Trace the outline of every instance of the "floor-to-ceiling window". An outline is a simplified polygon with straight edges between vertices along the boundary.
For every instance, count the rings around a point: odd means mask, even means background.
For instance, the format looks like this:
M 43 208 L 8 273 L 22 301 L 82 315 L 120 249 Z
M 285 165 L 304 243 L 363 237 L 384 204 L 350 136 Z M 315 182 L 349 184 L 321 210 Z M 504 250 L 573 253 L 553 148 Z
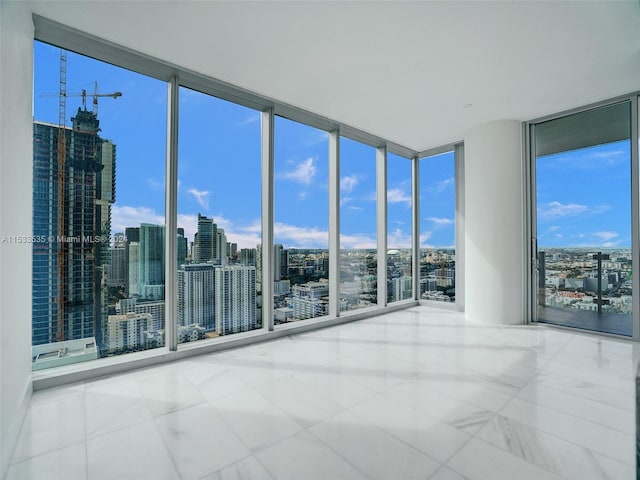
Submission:
M 413 298 L 412 215 L 412 151 L 398 147 L 407 157 L 390 154 L 381 140 L 346 127 L 357 141 L 342 135 L 340 125 L 228 86 L 163 64 L 114 47 L 101 50 L 96 40 L 80 50 L 108 61 L 104 62 L 35 41 L 34 140 L 34 235 L 24 239 L 33 249 L 33 356 L 36 369 L 162 347 L 184 351 L 206 345 L 236 341 L 240 333 L 318 317 L 330 318 L 347 312 Z M 227 336 L 217 342 L 204 341 Z
M 261 145 L 260 112 L 183 87 L 179 92 L 179 103 L 177 257 L 177 288 L 177 341 L 181 343 L 245 332 L 262 327 L 261 302 L 261 268 L 257 261 L 261 245 Z
M 329 142 L 327 132 L 276 115 L 274 130 L 275 167 L 274 172 L 274 232 L 273 261 L 274 325 L 329 315 L 329 223 L 328 164 Z
M 631 336 L 633 331 L 634 280 L 632 206 L 633 190 L 638 184 L 637 172 L 632 176 L 632 112 L 630 100 L 613 104 L 534 124 L 533 166 L 534 170 L 534 235 L 537 239 L 537 275 L 534 279 L 538 321 L 620 335 Z
M 420 220 L 420 252 L 419 259 L 420 273 L 419 296 L 422 299 L 450 302 L 455 302 L 455 279 L 456 201 L 455 160 L 454 151 L 425 157 L 420 160 Z
M 376 171 L 376 148 L 341 136 L 340 143 L 340 311 L 349 311 L 377 305 L 377 262 L 378 254 L 377 250 Z
M 413 260 L 412 233 L 412 160 L 389 153 L 387 159 L 387 302 L 390 303 L 413 298 L 412 264 Z
M 158 347 L 164 344 L 165 313 L 164 256 L 164 174 L 166 135 L 166 83 L 37 41 L 34 45 L 33 236 L 29 239 L 33 249 L 32 334 L 34 370 Z

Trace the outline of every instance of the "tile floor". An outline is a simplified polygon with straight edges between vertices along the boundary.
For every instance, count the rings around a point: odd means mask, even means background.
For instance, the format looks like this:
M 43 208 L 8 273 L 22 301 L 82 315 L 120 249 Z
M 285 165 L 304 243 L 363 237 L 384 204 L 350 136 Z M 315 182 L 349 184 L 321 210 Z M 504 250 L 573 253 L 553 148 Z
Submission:
M 45 479 L 288 480 L 382 480 L 403 479 L 458 480 L 635 479 L 635 420 L 634 371 L 640 356 L 640 345 L 544 327 L 499 327 L 466 325 L 460 313 L 416 306 L 408 310 L 221 353 L 204 355 L 172 364 L 34 393 L 6 480 Z

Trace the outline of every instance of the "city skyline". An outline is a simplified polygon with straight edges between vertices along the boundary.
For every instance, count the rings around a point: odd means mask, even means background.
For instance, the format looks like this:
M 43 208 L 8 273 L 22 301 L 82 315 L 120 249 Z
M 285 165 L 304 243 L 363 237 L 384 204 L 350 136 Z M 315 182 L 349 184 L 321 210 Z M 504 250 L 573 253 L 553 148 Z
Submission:
M 191 243 L 197 230 L 197 213 L 211 217 L 226 233 L 229 241 L 238 244 L 238 248 L 255 248 L 261 241 L 260 201 L 260 113 L 256 111 L 181 87 L 180 92 L 179 174 L 178 183 L 178 226 L 184 228 L 186 236 Z M 166 109 L 166 83 L 75 54 L 68 53 L 67 112 L 77 109 L 81 102 L 80 96 L 70 96 L 84 89 L 91 93 L 97 80 L 99 92 L 124 92 L 119 99 L 100 99 L 101 137 L 118 143 L 118 178 L 116 201 L 112 208 L 112 234 L 143 223 L 164 224 L 164 192 Z M 326 248 L 328 244 L 328 133 L 277 117 L 275 153 L 275 242 L 290 248 Z M 362 168 L 341 172 L 342 195 L 347 198 L 348 205 L 342 209 L 342 216 L 347 222 L 341 234 L 341 248 L 374 248 L 376 244 L 376 227 L 368 219 L 375 216 L 375 169 Z M 34 120 L 57 123 L 58 103 L 54 96 L 45 99 L 41 94 L 58 92 L 59 48 L 35 41 Z M 452 195 L 444 204 L 432 203 L 422 217 L 423 247 L 454 248 L 454 204 Z M 410 219 L 410 160 L 389 154 L 388 209 L 390 217 L 399 209 Z M 446 161 L 439 168 L 435 161 L 428 176 L 422 175 L 421 191 L 426 196 L 454 187 L 453 173 Z M 389 243 L 399 248 L 410 248 L 411 222 L 389 221 Z M 255 186 L 243 190 L 243 201 L 225 202 L 226 197 L 236 198 L 238 181 Z M 343 138 L 342 157 L 348 155 L 351 142 L 357 150 L 375 149 Z M 396 178 L 396 170 L 409 172 L 409 178 Z M 396 162 L 406 162 L 408 167 L 395 169 Z M 356 160 L 364 163 L 361 153 L 355 152 Z M 285 208 L 293 202 L 300 208 Z M 251 169 L 246 167 L 245 162 L 253 162 Z

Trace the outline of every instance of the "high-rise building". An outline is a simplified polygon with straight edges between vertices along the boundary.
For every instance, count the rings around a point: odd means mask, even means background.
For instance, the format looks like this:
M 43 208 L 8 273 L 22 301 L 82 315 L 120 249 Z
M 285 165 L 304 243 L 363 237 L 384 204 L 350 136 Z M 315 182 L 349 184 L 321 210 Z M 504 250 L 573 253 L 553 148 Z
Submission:
M 139 277 L 139 242 L 131 242 L 128 246 L 128 288 L 126 294 L 130 297 L 139 296 L 139 284 L 140 286 Z
M 224 229 L 218 228 L 216 235 L 216 245 L 215 243 L 216 250 L 215 259 L 215 263 L 225 266 L 228 262 L 227 240 Z
M 227 250 L 229 259 L 234 263 L 238 262 L 237 261 L 238 253 L 238 247 L 237 243 L 233 242 L 228 242 L 227 245 Z
M 198 229 L 194 243 L 194 255 L 193 260 L 200 263 L 214 260 L 216 255 L 217 227 L 212 218 L 209 218 L 198 213 Z
M 108 281 L 108 287 L 126 287 L 129 280 L 128 268 L 129 261 L 128 254 L 129 246 L 125 243 L 119 243 L 109 249 L 110 264 L 109 268 Z
M 129 313 L 134 313 L 138 314 L 147 313 L 151 315 L 153 320 L 152 327 L 154 331 L 164 330 L 165 326 L 165 301 L 163 300 L 144 302 L 138 302 L 136 298 L 120 299 L 115 305 L 115 310 L 116 314 L 121 315 Z
M 187 253 L 187 240 L 184 236 L 184 229 L 179 228 L 177 238 L 177 267 L 179 268 L 182 264 L 186 263 Z
M 256 248 L 242 248 L 240 251 L 240 263 L 244 266 L 256 266 Z
M 248 331 L 259 327 L 256 312 L 256 267 L 235 266 L 216 267 L 215 271 L 215 297 L 216 329 L 219 335 L 224 335 Z
M 138 227 L 129 227 L 125 228 L 125 237 L 128 242 L 139 242 L 140 234 L 140 228 Z
M 216 289 L 215 266 L 211 263 L 183 264 L 177 272 L 178 296 L 177 300 L 178 308 L 178 324 L 184 326 L 196 324 L 211 332 L 216 329 L 215 305 Z
M 284 249 L 282 244 L 275 244 L 273 252 L 274 258 L 274 282 L 280 281 L 282 277 L 282 260 Z
M 404 277 L 395 278 L 388 282 L 389 294 L 389 301 L 394 302 L 411 298 L 413 293 L 412 290 L 412 277 L 408 276 L 402 276 Z
M 111 206 L 115 200 L 115 145 L 98 136 L 99 122 L 94 112 L 78 109 L 71 128 L 65 128 L 65 161 L 61 166 L 58 161 L 58 126 L 39 122 L 33 123 L 33 232 L 35 237 L 44 240 L 33 244 L 32 317 L 33 326 L 32 341 L 33 345 L 73 339 L 93 337 L 101 345 L 106 318 L 107 297 L 106 290 L 108 268 Z
M 165 254 L 164 247 L 164 241 L 165 227 L 161 225 L 156 225 L 143 223 L 140 227 L 140 241 L 138 249 L 138 258 L 139 280 L 138 294 L 143 298 L 153 300 L 158 300 L 164 298 L 164 291 L 165 269 L 164 258 Z
M 327 282 L 310 282 L 303 284 L 291 286 L 292 297 L 293 317 L 296 320 L 300 320 L 318 317 L 328 315 L 329 302 L 328 298 L 329 294 L 329 286 Z
M 128 313 L 121 315 L 108 315 L 104 350 L 113 353 L 118 353 L 145 348 L 146 342 L 146 332 L 152 330 L 153 319 L 150 313 Z

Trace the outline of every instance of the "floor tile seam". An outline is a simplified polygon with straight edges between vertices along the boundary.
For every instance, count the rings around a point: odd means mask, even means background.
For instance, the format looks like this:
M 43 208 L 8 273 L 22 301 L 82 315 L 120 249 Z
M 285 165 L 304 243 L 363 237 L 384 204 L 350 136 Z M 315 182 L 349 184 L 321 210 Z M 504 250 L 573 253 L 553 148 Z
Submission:
M 491 385 L 489 381 L 483 379 L 483 387 L 489 390 L 493 393 L 507 396 L 508 397 L 512 397 L 516 395 L 527 384 L 521 387 L 513 386 L 513 390 L 514 388 L 516 393 L 507 391 L 504 389 L 497 388 Z M 466 367 L 462 367 L 458 366 L 460 367 L 477 376 L 481 375 L 486 376 L 485 374 L 481 374 L 473 370 L 471 370 Z M 439 391 L 446 394 L 447 392 L 436 387 L 433 387 L 434 390 Z M 475 405 L 479 408 L 484 408 L 479 405 Z M 507 386 L 510 384 L 504 384 Z
M 9 461 L 9 466 L 15 463 L 21 463 L 28 460 L 31 460 L 37 457 L 51 453 L 73 446 L 78 445 L 83 442 L 86 444 L 87 439 L 86 422 L 86 413 L 85 398 L 83 394 L 82 399 L 82 405 L 84 425 L 83 432 L 83 439 L 80 441 L 70 443 L 56 448 L 50 449 L 33 456 L 26 457 L 14 463 L 14 456 L 19 443 L 22 439 L 23 435 L 27 435 L 23 431 L 27 418 L 32 407 L 31 402 L 28 407 L 27 412 L 23 418 L 16 443 L 13 450 L 12 455 Z M 59 400 L 63 400 L 71 397 L 65 397 Z
M 620 463 L 634 467 L 635 465 L 619 459 L 612 457 L 608 454 L 600 451 L 595 450 L 590 447 L 580 444 L 557 433 L 536 427 L 530 425 L 518 419 L 500 413 L 496 414 L 525 426 L 525 427 L 555 438 L 590 452 L 598 454 Z M 577 417 L 569 414 L 568 415 L 590 423 L 594 423 L 581 417 Z M 618 432 L 633 438 L 634 436 L 615 430 Z M 479 434 L 487 426 L 485 426 L 476 433 Z M 598 424 L 594 425 L 603 426 Z M 565 413 L 564 411 L 559 413 Z M 635 441 L 633 443 L 635 446 Z M 611 428 L 607 427 L 603 427 L 606 428 Z M 534 402 L 527 402 L 530 403 Z
M 522 396 L 517 396 L 517 398 L 555 411 L 564 414 L 572 416 L 592 423 L 626 435 L 635 435 L 632 433 L 626 432 L 618 428 L 601 422 L 586 418 L 583 416 L 572 413 L 558 408 L 552 405 L 531 400 L 529 398 Z M 545 386 L 545 387 L 560 393 L 576 397 L 580 399 L 600 404 L 610 408 L 615 408 L 633 416 L 634 412 L 633 410 L 629 410 L 601 402 L 597 400 L 590 399 L 576 395 L 560 390 Z
M 245 390 L 251 390 L 255 393 L 260 393 L 251 385 L 250 385 L 240 378 L 237 379 L 245 386 L 243 388 L 229 392 L 225 393 L 224 395 L 218 396 L 214 398 L 210 398 L 201 391 L 200 387 L 196 387 L 197 391 L 206 399 L 204 400 L 212 404 L 215 408 L 214 402 L 219 399 L 221 400 L 231 396 L 236 395 L 241 392 Z
M 593 360 L 593 355 L 599 355 L 599 361 L 608 363 L 612 367 L 620 369 L 628 369 L 630 364 L 634 370 L 638 363 L 634 361 L 634 354 L 630 353 L 626 355 L 606 353 L 588 352 L 585 354 L 579 353 L 575 353 L 567 351 L 562 353 L 568 358 L 565 360 L 559 360 L 569 364 L 572 360 L 583 360 L 581 359 Z M 615 374 L 615 370 L 607 369 L 600 369 L 603 373 L 614 372 Z
M 586 452 L 592 456 L 595 454 L 599 455 L 626 466 L 635 467 L 635 465 L 630 464 L 617 458 L 612 457 L 606 453 L 600 452 L 554 433 L 534 427 L 518 420 L 499 414 L 495 414 L 516 422 L 527 428 L 554 438 Z M 545 467 L 519 456 L 500 446 L 494 444 L 483 438 L 476 435 L 477 439 L 484 442 L 509 454 L 541 468 L 568 480 L 575 480 L 574 477 L 566 477 L 565 475 L 552 471 Z M 486 426 L 476 433 L 479 434 Z
M 573 338 L 573 336 L 570 337 L 563 343 L 561 347 L 557 349 L 557 351 L 551 355 L 550 356 L 543 364 L 537 367 L 536 368 L 537 373 L 538 373 L 542 370 L 548 365 L 563 351 Z
M 565 361 L 561 359 L 556 359 L 557 365 L 565 366 L 571 368 L 584 368 L 586 374 L 590 370 L 595 370 L 595 373 L 602 376 L 606 378 L 610 378 L 618 380 L 622 382 L 626 382 L 633 383 L 636 377 L 636 372 L 624 372 L 601 368 L 592 366 L 593 365 L 582 367 L 580 363 L 573 363 L 569 361 Z M 550 366 L 545 364 L 544 368 L 548 368 Z
M 253 456 L 253 452 L 249 450 L 249 454 L 228 464 L 226 464 L 213 471 L 205 473 L 198 478 L 198 480 L 206 480 L 217 473 L 219 473 L 223 470 L 227 468 L 237 464 Z M 268 475 L 271 475 L 270 471 Z M 178 473 L 179 475 L 179 470 Z
M 344 410 L 346 408 L 336 401 L 329 395 L 321 391 L 316 390 L 309 386 L 308 386 L 306 382 L 295 377 L 295 375 L 287 375 L 289 376 L 277 378 L 271 382 L 275 383 L 285 379 L 291 379 L 296 382 L 300 383 L 304 386 L 306 391 L 311 391 L 314 397 L 318 397 L 322 400 L 326 400 L 328 401 L 340 410 Z M 259 395 L 263 397 L 269 402 L 276 408 L 284 413 L 288 417 L 295 422 L 295 419 L 289 415 L 272 400 L 269 398 L 259 390 L 255 387 L 266 385 L 266 381 L 265 383 L 253 387 Z M 327 401 L 323 403 L 328 404 Z M 301 426 L 303 429 L 304 427 L 302 424 Z M 296 421 L 296 423 L 300 423 Z
M 304 431 L 340 458 L 353 468 L 365 478 L 371 480 L 376 480 L 364 472 L 358 467 L 355 465 L 338 450 L 334 448 L 329 444 L 324 441 L 310 430 L 312 428 L 333 418 L 343 412 L 341 412 L 311 426 L 304 430 Z M 404 442 L 385 430 L 381 429 L 375 425 L 369 424 L 371 426 L 383 432 L 407 446 L 437 463 L 440 464 L 439 462 L 429 455 Z
M 580 375 L 571 377 L 569 378 L 580 379 L 584 377 L 588 377 L 595 373 L 604 380 L 609 382 L 616 381 L 613 383 L 633 384 L 635 380 L 635 374 L 627 378 L 617 373 L 611 373 L 601 370 L 592 368 L 587 366 L 583 367 L 579 365 L 568 364 L 559 360 L 554 357 L 552 361 L 556 362 L 555 365 L 559 365 L 560 370 L 564 371 L 571 370 L 576 371 Z M 551 368 L 550 362 L 539 368 L 540 372 L 546 371 L 550 374 L 561 376 L 569 376 L 562 373 L 547 369 Z
M 346 409 L 350 413 L 356 416 L 370 425 L 380 430 L 389 435 L 411 449 L 416 450 L 431 459 L 438 464 L 445 465 L 446 463 L 455 453 L 447 458 L 444 462 L 437 459 L 430 454 L 419 449 L 398 436 L 391 431 L 385 428 L 373 423 L 369 420 L 351 409 Z M 468 436 L 460 447 L 455 451 L 457 452 L 473 438 L 472 435 L 459 429 L 456 427 L 450 427 L 461 433 Z M 443 422 L 436 420 L 440 423 L 451 426 Z M 419 411 L 418 414 L 422 415 Z M 368 399 L 363 401 L 367 401 Z
M 526 463 L 529 465 L 547 472 L 554 476 L 558 477 L 558 479 L 567 480 L 577 480 L 571 477 L 566 477 L 555 472 L 553 472 L 537 464 L 525 459 L 491 443 L 481 438 L 473 436 L 473 439 L 484 444 L 490 448 L 494 448 L 513 458 Z M 443 466 L 454 471 L 464 478 L 469 478 L 457 470 L 449 463 L 453 459 L 452 455 Z M 456 454 L 460 452 L 463 449 L 461 448 Z
M 178 480 L 184 480 L 179 469 L 177 461 L 175 460 L 171 450 L 160 430 L 159 426 L 155 417 L 152 416 L 151 422 L 153 423 L 153 427 L 166 451 L 169 459 L 177 475 Z
M 516 394 L 530 382 L 537 374 L 537 369 L 535 374 L 521 386 L 515 384 L 494 379 L 490 373 L 463 365 L 456 365 L 466 370 L 477 375 L 483 380 L 487 381 L 490 384 L 486 387 L 498 393 L 504 393 L 509 396 L 512 392 L 505 392 L 496 386 L 505 386 L 500 388 L 512 389 L 517 390 Z M 501 374 L 505 376 L 510 376 L 516 378 L 520 378 L 514 375 Z M 496 387 L 493 386 L 495 383 Z
M 416 412 L 420 414 L 468 434 L 472 436 L 472 434 L 460 428 L 430 414 L 417 409 L 417 408 L 402 400 L 397 399 L 388 394 L 388 391 L 398 385 L 394 385 L 378 393 L 391 400 L 396 401 Z M 437 393 L 450 398 L 454 401 L 461 403 L 468 407 L 490 413 L 493 418 L 497 413 L 483 407 L 470 403 L 466 401 L 452 396 L 445 392 L 434 389 L 425 384 L 425 388 L 435 393 Z
M 249 446 L 239 434 L 233 426 L 213 403 L 209 402 L 210 405 L 216 412 L 222 420 L 225 425 L 230 429 L 240 442 L 250 453 L 248 456 L 254 455 L 259 452 L 290 438 L 305 430 L 305 427 L 281 409 L 273 404 L 273 403 L 258 391 L 254 389 L 255 392 L 263 398 L 274 408 L 275 408 L 287 418 L 300 428 L 299 430 L 282 438 L 264 445 L 257 449 L 254 449 Z M 222 467 L 221 469 L 227 467 Z
M 543 387 L 562 393 L 572 395 L 585 400 L 589 400 L 594 402 L 601 403 L 607 406 L 617 408 L 621 410 L 627 411 L 633 414 L 635 413 L 635 408 L 628 408 L 624 407 L 592 398 L 584 395 L 580 395 L 576 392 L 565 390 L 552 385 L 542 385 Z M 536 377 L 529 382 L 530 383 L 536 381 Z
M 13 463 L 21 463 L 29 459 L 42 455 L 40 454 L 25 458 L 17 462 L 14 462 L 14 458 L 17 450 L 22 439 L 26 434 L 24 431 L 25 426 L 27 422 L 27 417 L 28 417 L 33 406 L 32 398 L 30 398 L 24 415 L 22 417 L 18 431 L 17 437 L 14 444 L 12 448 L 11 456 L 9 458 L 9 463 L 7 468 L 10 468 Z M 60 449 L 56 449 L 52 451 L 59 450 Z
M 262 468 L 266 471 L 269 476 L 269 479 L 262 478 L 259 480 L 277 480 L 273 475 L 269 469 L 261 462 L 257 455 L 258 451 L 252 452 L 248 455 L 242 458 L 237 460 L 230 464 L 220 468 L 213 472 L 208 473 L 199 478 L 198 480 L 207 480 L 211 476 L 217 473 L 220 473 L 227 468 L 234 466 L 250 458 L 254 458 Z M 258 480 L 257 478 L 253 480 Z
M 435 392 L 454 398 L 455 400 L 462 401 L 474 407 L 475 408 L 480 409 L 494 413 L 496 412 L 481 405 L 480 404 L 481 402 L 476 403 L 472 403 L 466 400 L 462 400 L 462 399 L 456 396 L 450 394 L 448 390 L 444 388 L 429 386 Z M 491 389 L 492 393 L 495 393 L 509 395 L 503 392 L 499 392 Z M 468 395 L 464 394 L 460 394 L 460 397 L 468 398 Z M 507 403 L 510 401 L 508 399 Z
M 89 477 L 89 456 L 88 441 L 89 440 L 85 439 L 84 446 L 85 457 L 84 468 L 85 473 L 84 477 L 86 480 L 90 480 Z
M 89 480 L 89 451 L 88 444 L 89 446 L 88 423 L 87 405 L 86 394 L 86 382 L 83 382 L 83 390 L 85 393 L 82 400 L 83 404 L 84 426 L 84 439 L 85 463 L 85 479 Z
M 573 334 L 564 344 L 562 348 L 558 349 L 544 364 L 536 368 L 536 374 L 523 385 L 513 396 L 510 401 L 505 404 L 498 412 L 499 414 L 510 403 L 517 397 L 521 394 L 523 390 L 533 384 L 538 378 L 538 377 L 542 372 L 564 349 L 575 337 Z M 568 393 L 558 389 L 554 389 L 564 393 Z M 553 387 L 544 386 L 548 388 L 552 388 Z
M 83 444 L 86 446 L 87 441 L 84 439 L 79 441 L 57 447 L 43 452 L 38 454 L 22 458 L 16 462 L 13 457 L 8 464 L 8 468 L 10 468 L 14 465 L 18 465 L 30 461 L 32 461 L 37 458 L 58 452 L 65 449 Z
M 624 432 L 617 429 L 616 428 L 601 424 L 577 415 L 560 410 L 556 408 L 541 404 L 538 403 L 525 398 L 519 397 L 518 399 L 525 402 L 530 404 L 535 405 L 552 410 L 557 413 L 563 414 L 578 420 L 583 421 L 596 426 L 608 429 L 626 436 L 635 437 L 635 435 Z M 508 405 L 514 399 L 512 399 L 497 413 L 502 414 L 502 412 Z
M 150 418 L 145 419 L 137 420 L 132 423 L 129 423 L 123 426 L 108 431 L 95 434 L 89 435 L 88 431 L 86 432 L 85 437 L 86 442 L 92 441 L 100 438 L 107 435 L 125 430 L 132 427 L 138 426 L 155 418 L 150 412 Z
M 29 401 L 28 409 L 36 406 L 45 405 L 49 403 L 52 403 L 78 396 L 86 395 L 84 388 L 82 391 L 78 391 L 75 393 L 54 398 L 46 400 L 33 399 L 33 395 Z M 56 388 L 62 388 L 66 390 L 66 386 Z M 33 392 L 36 393 L 38 392 Z

